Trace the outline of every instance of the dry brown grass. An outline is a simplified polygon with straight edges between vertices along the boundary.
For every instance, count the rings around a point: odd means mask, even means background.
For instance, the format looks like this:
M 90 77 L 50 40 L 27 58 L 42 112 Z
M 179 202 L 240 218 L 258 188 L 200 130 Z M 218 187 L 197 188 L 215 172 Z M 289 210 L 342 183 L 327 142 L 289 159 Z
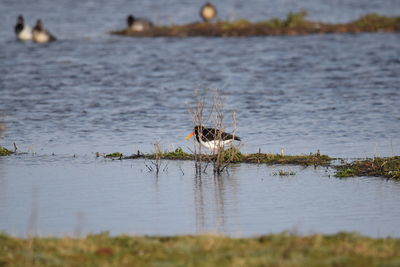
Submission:
M 142 236 L 128 236 L 124 235 L 112 237 L 105 233 L 78 238 L 65 237 L 61 238 L 33 238 L 29 240 L 9 236 L 4 234 L 0 234 L 0 266 L 11 266 L 175 266 L 353 266 L 400 266 L 400 238 L 370 238 L 351 233 L 339 233 L 332 235 L 324 235 L 318 234 L 303 236 L 288 233 L 274 234 L 251 238 L 231 238 L 217 235 L 148 237 Z

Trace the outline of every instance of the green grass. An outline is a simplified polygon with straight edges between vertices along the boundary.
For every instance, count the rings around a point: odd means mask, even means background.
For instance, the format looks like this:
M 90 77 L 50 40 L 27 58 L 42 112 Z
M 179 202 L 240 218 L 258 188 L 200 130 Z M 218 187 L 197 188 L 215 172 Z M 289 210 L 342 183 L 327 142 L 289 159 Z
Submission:
M 374 13 L 370 13 L 361 17 L 357 20 L 351 23 L 352 26 L 364 29 L 364 30 L 373 31 L 378 31 L 378 30 L 391 27 L 395 25 L 399 26 L 400 21 L 400 17 L 388 17 L 384 16 Z
M 296 175 L 296 173 L 292 171 L 278 170 L 278 172 L 274 172 L 273 175 L 276 176 L 289 176 Z
M 7 156 L 13 154 L 13 152 L 1 146 L 0 147 L 0 156 Z
M 345 167 L 341 168 L 338 172 L 336 172 L 335 176 L 339 178 L 342 178 L 353 177 L 357 175 L 357 172 L 352 168 Z
M 384 177 L 392 179 L 400 179 L 400 156 L 396 156 L 392 157 L 378 157 L 371 159 L 359 160 L 349 163 L 337 166 L 336 167 L 338 171 L 335 176 L 341 178 L 357 176 L 373 176 Z
M 105 155 L 105 157 L 110 158 L 120 158 L 124 155 L 123 154 L 119 152 L 115 152 L 113 153 L 112 153 Z
M 248 163 L 252 163 L 263 164 L 261 163 L 272 165 L 272 164 L 293 165 L 312 166 L 310 165 L 319 166 L 328 166 L 333 159 L 326 155 L 322 155 L 318 153 L 306 155 L 289 155 L 273 154 L 256 153 L 252 154 L 247 154 L 242 156 L 242 161 Z
M 305 18 L 307 14 L 308 13 L 304 10 L 296 13 L 294 13 L 290 12 L 287 16 L 286 20 L 283 22 L 283 26 L 286 27 L 300 27 L 304 26 L 308 27 L 309 26 Z
M 124 235 L 113 237 L 106 234 L 91 235 L 81 238 L 55 238 L 51 237 L 41 238 L 23 239 L 0 234 L 0 266 L 7 266 L 223 266 L 369 266 L 400 266 L 400 238 L 370 238 L 352 233 L 340 233 L 332 235 L 323 235 L 317 234 L 306 236 L 301 236 L 287 233 L 268 235 L 251 238 L 231 238 L 212 235 L 163 237 L 129 236 Z
M 326 155 L 320 155 L 319 153 L 304 155 L 287 155 L 264 153 L 242 154 L 238 149 L 226 149 L 223 153 L 222 157 L 225 162 L 229 160 L 232 163 L 246 163 L 267 164 L 271 165 L 275 164 L 288 165 L 296 165 L 309 166 L 313 165 L 318 166 L 328 166 L 333 159 Z M 123 159 L 136 159 L 140 158 L 149 159 L 156 159 L 157 155 L 162 159 L 171 160 L 196 160 L 195 155 L 184 152 L 181 147 L 171 152 L 166 151 L 162 152 L 145 154 L 139 153 L 123 157 L 121 153 L 117 152 L 111 154 L 107 154 L 106 157 L 115 157 Z M 215 157 L 214 155 L 204 154 L 200 156 L 203 161 L 212 161 Z
M 178 148 L 171 152 L 166 151 L 162 152 L 161 152 L 160 156 L 162 159 L 175 160 L 185 160 L 192 159 L 193 157 L 192 155 L 187 153 L 182 150 L 182 148 Z M 157 156 L 154 154 L 149 154 L 145 156 L 149 158 L 149 159 L 153 159 Z

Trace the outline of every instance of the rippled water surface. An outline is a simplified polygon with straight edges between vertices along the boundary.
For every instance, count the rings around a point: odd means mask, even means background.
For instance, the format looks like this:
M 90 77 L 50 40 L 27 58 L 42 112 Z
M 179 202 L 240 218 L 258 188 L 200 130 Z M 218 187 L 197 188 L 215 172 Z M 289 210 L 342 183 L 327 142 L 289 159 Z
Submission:
M 41 0 L 34 3 L 27 1 L 1 1 L 0 9 L 3 14 L 0 32 L 0 117 L 6 128 L 0 140 L 1 145 L 11 148 L 15 142 L 19 149 L 29 154 L 0 158 L 0 230 L 22 235 L 33 229 L 41 234 L 87 233 L 107 230 L 113 233 L 168 234 L 219 232 L 235 235 L 251 235 L 295 229 L 304 232 L 320 232 L 355 231 L 374 236 L 391 235 L 398 236 L 400 189 L 398 183 L 370 177 L 341 180 L 331 177 L 332 170 L 291 167 L 273 167 L 246 165 L 233 166 L 228 174 L 218 178 L 209 174 L 195 175 L 192 162 L 163 162 L 167 167 L 158 177 L 147 170 L 142 160 L 121 162 L 96 159 L 94 152 L 108 153 L 118 151 L 128 154 L 138 151 L 152 152 L 152 142 L 160 141 L 166 149 L 192 147 L 184 138 L 191 131 L 192 123 L 188 109 L 194 104 L 196 91 L 211 95 L 214 88 L 219 88 L 225 103 L 228 130 L 232 129 L 229 112 L 234 109 L 237 114 L 238 134 L 243 140 L 242 152 L 278 152 L 283 148 L 287 154 L 298 154 L 320 151 L 325 154 L 344 158 L 399 155 L 400 146 L 400 34 L 317 35 L 246 38 L 130 38 L 107 35 L 107 31 L 122 28 L 127 13 L 141 14 L 163 24 L 185 23 L 197 20 L 197 8 L 193 3 L 174 1 L 131 2 L 125 1 L 57 1 Z M 400 5 L 398 1 L 319 1 L 255 1 L 221 1 L 215 1 L 222 19 L 248 18 L 255 21 L 276 16 L 283 18 L 288 12 L 306 8 L 311 19 L 330 22 L 350 21 L 371 11 L 387 15 L 399 15 Z M 52 44 L 16 43 L 12 30 L 18 13 L 23 13 L 30 25 L 40 16 L 48 29 L 60 39 Z M 283 178 L 272 175 L 280 169 L 293 169 L 297 175 Z

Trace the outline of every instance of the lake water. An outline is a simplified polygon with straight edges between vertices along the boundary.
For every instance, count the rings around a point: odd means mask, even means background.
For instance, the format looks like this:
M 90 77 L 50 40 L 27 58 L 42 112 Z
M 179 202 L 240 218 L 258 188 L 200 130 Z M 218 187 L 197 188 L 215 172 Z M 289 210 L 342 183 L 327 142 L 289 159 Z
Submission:
M 191 114 L 187 111 L 194 104 L 196 91 L 210 96 L 216 87 L 225 100 L 227 131 L 232 129 L 229 112 L 234 109 L 237 114 L 237 133 L 242 139 L 242 152 L 278 152 L 282 149 L 288 154 L 303 154 L 319 150 L 331 156 L 348 158 L 398 155 L 400 148 L 400 35 L 382 33 L 241 38 L 131 38 L 107 35 L 108 31 L 123 28 L 127 12 L 148 17 L 161 24 L 185 23 L 197 20 L 199 3 L 172 1 L 59 1 L 40 0 L 34 3 L 30 1 L 1 1 L 0 54 L 0 119 L 6 126 L 0 144 L 12 148 L 14 143 L 26 154 L 0 158 L 0 230 L 21 235 L 31 232 L 44 235 L 81 234 L 105 231 L 113 233 L 158 234 L 162 235 L 213 232 L 242 236 L 293 230 L 303 233 L 318 232 L 356 231 L 371 236 L 400 236 L 399 223 L 400 183 L 379 178 L 366 177 L 342 180 L 333 178 L 331 170 L 289 166 L 271 167 L 242 164 L 233 166 L 228 173 L 219 178 L 209 174 L 196 176 L 192 162 L 162 162 L 167 168 L 158 175 L 147 170 L 143 160 L 111 161 L 95 157 L 95 152 L 106 153 L 118 151 L 128 155 L 137 151 L 152 152 L 152 143 L 159 141 L 166 150 L 181 147 L 187 152 L 193 145 L 183 139 L 192 129 Z M 311 19 L 329 22 L 343 22 L 353 20 L 371 11 L 386 15 L 399 15 L 400 1 L 321 1 L 249 1 L 247 5 L 240 1 L 215 1 L 222 19 L 248 18 L 255 21 L 273 17 L 284 17 L 288 12 L 306 8 Z M 13 31 L 16 16 L 21 13 L 31 26 L 37 18 L 43 18 L 46 27 L 60 40 L 52 44 L 16 43 Z M 297 175 L 286 177 L 273 176 L 280 169 L 293 170 Z

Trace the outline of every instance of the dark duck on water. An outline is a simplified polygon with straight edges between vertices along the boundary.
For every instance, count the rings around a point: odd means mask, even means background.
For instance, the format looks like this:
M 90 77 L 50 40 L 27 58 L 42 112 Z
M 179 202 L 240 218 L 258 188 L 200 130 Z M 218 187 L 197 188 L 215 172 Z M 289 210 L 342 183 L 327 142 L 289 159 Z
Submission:
M 214 152 L 223 147 L 232 143 L 234 140 L 241 141 L 241 138 L 233 134 L 230 134 L 214 128 L 208 128 L 198 125 L 194 127 L 194 131 L 188 135 L 186 136 L 185 141 L 194 135 L 195 135 L 196 140 L 202 145 L 206 147 Z
M 17 19 L 17 22 L 14 28 L 14 30 L 18 40 L 24 41 L 31 40 L 32 38 L 32 31 L 30 27 L 26 25 L 25 26 L 24 17 L 21 15 L 19 15 Z
M 150 21 L 146 19 L 141 18 L 137 18 L 132 15 L 129 15 L 127 18 L 127 25 L 129 30 L 137 32 L 146 31 L 152 28 L 153 27 L 153 23 Z
M 32 40 L 37 43 L 44 43 L 56 41 L 56 39 L 49 31 L 45 29 L 43 23 L 41 19 L 38 19 L 36 24 L 32 32 Z

